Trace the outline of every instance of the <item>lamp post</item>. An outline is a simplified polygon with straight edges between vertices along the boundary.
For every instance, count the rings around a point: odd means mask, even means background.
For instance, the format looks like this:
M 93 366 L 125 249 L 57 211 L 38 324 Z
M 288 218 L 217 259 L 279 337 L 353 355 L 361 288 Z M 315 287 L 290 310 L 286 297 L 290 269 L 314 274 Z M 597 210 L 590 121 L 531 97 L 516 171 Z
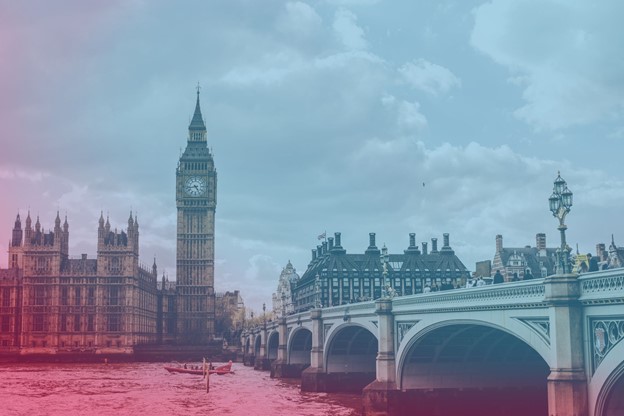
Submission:
M 263 327 L 265 331 L 266 329 L 266 305 L 264 302 L 262 307 L 263 311 Z
M 318 273 L 317 274 L 315 278 L 314 289 L 315 297 L 314 308 L 322 308 L 321 299 L 321 298 L 320 277 Z
M 559 221 L 559 228 L 561 239 L 561 247 L 557 251 L 558 264 L 557 265 L 557 274 L 564 274 L 571 273 L 571 265 L 569 261 L 569 254 L 571 250 L 566 242 L 565 231 L 568 227 L 564 224 L 565 216 L 569 213 L 572 206 L 572 193 L 568 188 L 566 182 L 561 177 L 558 171 L 558 175 L 554 182 L 553 192 L 549 199 L 549 206 L 552 213 Z
M 381 251 L 380 260 L 382 264 L 382 298 L 388 299 L 393 297 L 393 291 L 389 284 L 387 279 L 388 271 L 388 267 L 389 257 L 387 248 L 385 243 Z

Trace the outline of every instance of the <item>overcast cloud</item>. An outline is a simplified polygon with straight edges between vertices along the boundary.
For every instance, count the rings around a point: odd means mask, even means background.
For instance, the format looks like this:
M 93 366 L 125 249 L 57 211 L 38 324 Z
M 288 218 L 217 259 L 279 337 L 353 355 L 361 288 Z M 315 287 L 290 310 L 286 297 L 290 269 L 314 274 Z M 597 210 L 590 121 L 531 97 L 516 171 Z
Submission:
M 124 228 L 130 211 L 138 213 L 142 262 L 150 264 L 155 256 L 160 271 L 175 279 L 175 168 L 194 107 L 195 85 L 200 81 L 202 109 L 219 176 L 216 230 L 216 291 L 240 289 L 247 304 L 257 311 L 275 289 L 280 270 L 290 259 L 300 274 L 305 270 L 319 233 L 342 231 L 342 243 L 348 252 L 364 252 L 370 231 L 394 253 L 406 249 L 410 231 L 422 242 L 449 232 L 453 248 L 471 271 L 476 261 L 493 258 L 495 234 L 503 234 L 506 246 L 534 245 L 536 233 L 546 232 L 549 246 L 557 244 L 557 223 L 546 206 L 558 170 L 574 192 L 575 204 L 567 220 L 569 242 L 587 253 L 614 233 L 616 242 L 624 243 L 619 216 L 624 206 L 624 176 L 621 169 L 624 134 L 624 52 L 621 2 L 523 1 L 258 1 L 241 0 L 176 2 L 123 0 L 97 3 L 76 0 L 0 2 L 0 192 L 0 235 L 8 242 L 16 213 L 40 215 L 43 228 L 52 228 L 57 209 L 69 218 L 71 255 L 95 254 L 99 212 L 109 215 L 113 227 Z M 6 255 L 0 258 L 0 267 L 6 267 Z

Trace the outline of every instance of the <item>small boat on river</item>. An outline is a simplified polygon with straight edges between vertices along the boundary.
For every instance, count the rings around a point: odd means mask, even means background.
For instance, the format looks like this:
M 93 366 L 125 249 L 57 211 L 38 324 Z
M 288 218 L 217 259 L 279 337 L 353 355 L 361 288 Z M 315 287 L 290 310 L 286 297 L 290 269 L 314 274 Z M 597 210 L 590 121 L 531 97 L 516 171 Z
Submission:
M 204 373 L 201 365 L 191 368 L 186 367 L 188 366 L 181 367 L 177 367 L 165 366 L 164 369 L 171 373 L 182 373 L 198 375 L 203 375 Z M 232 367 L 232 361 L 227 362 L 229 363 L 223 365 L 212 368 L 209 370 L 209 374 L 214 374 L 221 375 L 233 373 L 231 369 Z

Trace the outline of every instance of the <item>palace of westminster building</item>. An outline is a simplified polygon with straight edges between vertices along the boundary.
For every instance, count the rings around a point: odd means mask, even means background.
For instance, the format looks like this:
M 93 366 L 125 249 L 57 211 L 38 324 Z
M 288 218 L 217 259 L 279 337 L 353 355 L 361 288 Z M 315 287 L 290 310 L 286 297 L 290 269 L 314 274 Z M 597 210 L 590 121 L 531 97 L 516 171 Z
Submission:
M 17 214 L 8 251 L 8 269 L 0 269 L 0 353 L 56 354 L 81 352 L 87 354 L 133 353 L 136 346 L 164 344 L 179 345 L 206 345 L 214 338 L 215 322 L 214 260 L 214 236 L 217 176 L 212 156 L 207 145 L 206 129 L 201 113 L 198 90 L 195 111 L 189 127 L 187 146 L 179 161 L 176 172 L 177 238 L 176 263 L 176 283 L 158 279 L 156 262 L 149 268 L 139 262 L 139 225 L 136 217 L 130 213 L 125 231 L 112 230 L 109 220 L 100 215 L 97 233 L 97 256 L 89 259 L 84 253 L 80 258 L 69 257 L 69 225 L 66 217 L 62 224 L 58 213 L 52 230 L 44 231 L 37 216 L 34 226 L 29 212 L 22 228 L 22 219 Z

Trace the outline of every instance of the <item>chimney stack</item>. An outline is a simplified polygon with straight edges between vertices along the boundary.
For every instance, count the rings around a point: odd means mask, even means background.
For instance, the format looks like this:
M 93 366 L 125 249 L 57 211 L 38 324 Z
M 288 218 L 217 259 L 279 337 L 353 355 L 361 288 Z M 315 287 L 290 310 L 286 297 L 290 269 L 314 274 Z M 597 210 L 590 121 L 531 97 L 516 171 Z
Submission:
M 497 253 L 502 251 L 503 247 L 503 239 L 502 235 L 498 234 L 497 236 L 496 234 L 496 251 Z
M 331 251 L 334 247 L 334 239 L 333 237 L 329 237 L 328 239 L 329 245 L 328 249 Z
M 375 237 L 375 233 L 369 233 L 369 248 L 375 248 L 376 246 Z
M 416 246 L 415 241 L 415 233 L 410 233 L 409 236 L 409 248 L 414 248 Z
M 312 249 L 311 252 L 312 250 L 312 260 L 313 262 L 316 258 L 316 254 L 317 255 L 316 249 Z
M 444 233 L 443 236 L 443 240 L 444 244 L 443 247 L 446 248 L 450 248 L 449 233 Z
M 431 254 L 434 254 L 438 252 L 437 245 L 437 238 L 432 238 L 431 241 L 432 244 L 431 249 Z
M 427 255 L 428 254 L 427 247 L 427 242 L 422 242 L 422 251 L 423 255 Z
M 317 258 L 320 258 L 322 255 L 322 247 L 321 245 L 317 245 Z
M 546 248 L 546 234 L 544 233 L 540 233 L 536 234 L 536 248 L 539 250 L 545 250 Z
M 334 233 L 335 237 L 335 246 L 338 248 L 342 247 L 341 246 L 341 234 L 340 232 L 336 232 Z
M 327 254 L 328 252 L 328 244 L 325 240 L 325 242 L 322 242 L 322 252 L 323 254 Z

